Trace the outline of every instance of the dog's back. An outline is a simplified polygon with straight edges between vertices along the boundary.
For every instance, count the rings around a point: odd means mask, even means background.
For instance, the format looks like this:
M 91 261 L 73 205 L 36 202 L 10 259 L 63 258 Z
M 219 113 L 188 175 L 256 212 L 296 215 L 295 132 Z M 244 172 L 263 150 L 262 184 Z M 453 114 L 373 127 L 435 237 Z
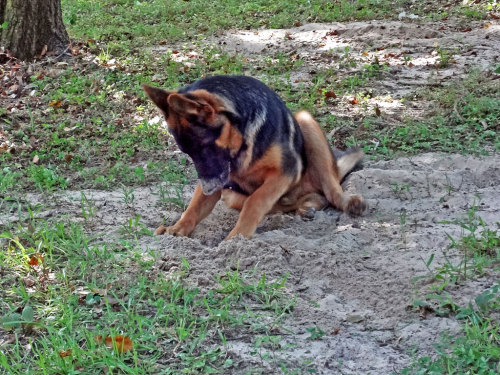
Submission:
M 216 95 L 224 103 L 226 115 L 230 120 L 232 125 L 243 135 L 243 143 L 239 157 L 234 160 L 233 169 L 245 169 L 254 162 L 260 159 L 273 144 L 280 146 L 283 172 L 291 176 L 296 176 L 302 172 L 304 160 L 303 145 L 303 138 L 297 123 L 292 114 L 280 97 L 261 82 L 251 77 L 245 76 L 215 76 L 200 80 L 180 90 L 179 93 L 189 95 L 191 91 L 203 90 Z

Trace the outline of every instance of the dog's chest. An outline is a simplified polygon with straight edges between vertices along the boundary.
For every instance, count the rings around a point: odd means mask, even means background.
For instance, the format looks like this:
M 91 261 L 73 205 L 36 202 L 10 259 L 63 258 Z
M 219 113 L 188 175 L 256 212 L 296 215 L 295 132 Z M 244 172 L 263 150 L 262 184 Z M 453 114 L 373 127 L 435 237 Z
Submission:
M 231 181 L 235 183 L 246 193 L 250 196 L 256 190 L 264 183 L 264 179 L 259 176 L 249 174 L 241 173 L 241 171 L 238 173 L 231 172 L 229 177 Z

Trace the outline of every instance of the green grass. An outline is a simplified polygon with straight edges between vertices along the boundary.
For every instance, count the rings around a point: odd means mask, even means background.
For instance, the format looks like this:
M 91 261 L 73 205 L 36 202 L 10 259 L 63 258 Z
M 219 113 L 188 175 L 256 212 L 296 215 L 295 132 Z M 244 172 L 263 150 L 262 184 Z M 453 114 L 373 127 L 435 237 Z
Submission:
M 272 282 L 263 275 L 257 277 L 256 270 L 246 275 L 234 270 L 218 277 L 218 285 L 203 292 L 185 282 L 190 272 L 188 262 L 180 259 L 170 271 L 161 271 L 161 261 L 156 254 L 138 249 L 126 240 L 128 233 L 117 242 L 94 243 L 81 225 L 67 221 L 49 222 L 38 219 L 32 214 L 29 229 L 13 228 L 0 235 L 0 325 L 9 342 L 3 345 L 0 360 L 3 369 L 9 374 L 99 374 L 103 373 L 124 374 L 149 374 L 153 373 L 174 374 L 225 374 L 234 364 L 225 347 L 227 332 L 236 330 L 245 335 L 268 337 L 293 308 L 294 301 L 282 291 L 287 277 Z M 133 342 L 132 350 L 121 353 L 100 343 L 96 336 L 114 337 L 119 335 L 128 336 Z M 131 230 L 137 229 L 138 223 L 132 219 Z M 72 351 L 68 357 L 60 356 L 63 351 Z M 276 339 L 275 344 L 280 348 L 282 339 Z M 37 266 L 30 261 L 37 258 Z M 135 237 L 146 234 L 135 232 Z
M 499 85 L 495 80 L 491 80 L 491 74 L 477 71 L 473 71 L 464 79 L 458 80 L 446 86 L 433 89 L 425 89 L 417 94 L 416 100 L 427 100 L 435 104 L 425 119 L 408 118 L 401 125 L 380 130 L 375 129 L 371 126 L 366 127 L 359 132 L 360 138 L 365 136 L 365 131 L 370 131 L 380 142 L 376 150 L 374 145 L 366 145 L 365 150 L 369 152 L 375 151 L 389 156 L 395 153 L 413 153 L 425 151 L 433 151 L 456 152 L 470 154 L 488 154 L 488 149 L 500 150 L 500 106 Z
M 42 191 L 47 190 L 53 190 L 58 188 L 63 189 L 67 188 L 67 183 L 66 179 L 57 172 L 57 168 L 50 165 L 46 166 L 41 166 L 31 165 L 27 170 L 28 177 L 29 181 L 33 183 L 38 189 Z
M 436 256 L 432 253 L 428 260 L 423 260 L 428 271 L 428 275 L 415 277 L 414 282 L 429 278 L 434 282 L 430 286 L 432 293 L 430 298 L 436 298 L 440 293 L 445 292 L 448 285 L 457 285 L 471 278 L 484 275 L 488 270 L 500 268 L 500 222 L 496 222 L 496 228 L 488 226 L 477 213 L 479 205 L 475 202 L 467 212 L 467 216 L 453 221 L 443 221 L 442 224 L 447 224 L 457 226 L 461 228 L 461 236 L 457 238 L 447 234 L 451 244 L 442 253 L 444 260 L 443 264 L 436 265 L 434 261 Z M 459 251 L 461 256 L 459 261 L 451 261 L 449 254 L 450 250 L 454 252 Z M 451 312 L 447 308 L 439 309 L 439 315 L 446 315 Z M 425 304 L 425 302 L 419 301 L 419 305 Z M 439 299 L 446 301 L 448 297 Z
M 22 173 L 17 171 L 12 171 L 10 167 L 5 167 L 2 169 L 0 169 L 0 195 L 8 194 L 13 191 L 18 183 L 19 178 L 21 177 Z
M 432 356 L 427 356 L 416 358 L 410 367 L 403 369 L 401 373 L 405 375 L 449 375 L 470 374 L 493 375 L 498 374 L 500 359 L 500 326 L 497 319 L 490 316 L 500 311 L 500 284 L 496 284 L 476 297 L 475 304 L 470 303 L 468 307 L 461 307 L 455 306 L 457 319 L 464 320 L 458 337 L 453 337 L 443 334 L 441 340 L 436 346 L 436 354 Z
M 395 13 L 393 1 L 383 0 L 328 1 L 324 0 L 312 0 L 307 2 L 258 0 L 243 3 L 235 0 L 219 1 L 207 3 L 200 0 L 183 1 L 177 0 L 168 2 L 156 0 L 148 1 L 122 0 L 91 1 L 75 0 L 63 0 L 64 19 L 71 33 L 76 37 L 97 40 L 107 45 L 104 51 L 112 54 L 119 53 L 129 53 L 146 45 L 164 43 L 169 44 L 216 33 L 221 30 L 233 28 L 246 29 L 263 27 L 270 28 L 288 27 L 312 21 L 319 22 L 345 21 L 352 19 L 368 19 L 381 18 Z
M 416 299 L 412 305 L 425 314 L 433 312 L 439 316 L 453 316 L 462 322 L 461 331 L 457 337 L 451 337 L 443 332 L 441 339 L 436 345 L 436 355 L 419 357 L 414 353 L 415 359 L 410 367 L 403 369 L 401 373 L 406 375 L 471 374 L 493 375 L 498 373 L 500 360 L 500 326 L 497 318 L 500 311 L 500 284 L 496 283 L 484 290 L 465 306 L 457 304 L 448 290 L 451 285 L 457 286 L 469 279 L 484 275 L 485 272 L 497 272 L 500 268 L 500 223 L 496 223 L 497 228 L 489 228 L 477 213 L 477 206 L 473 205 L 466 217 L 445 224 L 458 225 L 464 230 L 459 240 L 448 235 L 451 242 L 448 249 L 458 249 L 462 257 L 458 262 L 449 260 L 446 250 L 443 254 L 445 261 L 440 265 L 434 265 L 434 253 L 425 263 L 430 274 L 414 278 L 415 283 L 424 280 L 430 281 L 429 292 L 421 299 Z
M 455 4 L 444 12 L 439 5 L 430 3 L 420 4 L 404 0 L 391 1 L 387 0 L 342 0 L 338 1 L 314 0 L 300 2 L 288 0 L 281 1 L 255 0 L 243 3 L 235 0 L 215 1 L 208 3 L 201 0 L 175 0 L 167 2 L 158 0 L 143 1 L 129 0 L 63 0 L 63 17 L 71 34 L 79 38 L 90 39 L 102 56 L 131 54 L 145 45 L 168 44 L 189 40 L 194 40 L 231 28 L 245 29 L 290 27 L 310 22 L 332 22 L 389 18 L 397 18 L 400 11 L 412 5 L 412 12 L 418 14 L 422 17 L 443 18 L 453 14 L 474 18 L 484 18 L 490 8 L 494 7 L 492 0 L 487 4 Z

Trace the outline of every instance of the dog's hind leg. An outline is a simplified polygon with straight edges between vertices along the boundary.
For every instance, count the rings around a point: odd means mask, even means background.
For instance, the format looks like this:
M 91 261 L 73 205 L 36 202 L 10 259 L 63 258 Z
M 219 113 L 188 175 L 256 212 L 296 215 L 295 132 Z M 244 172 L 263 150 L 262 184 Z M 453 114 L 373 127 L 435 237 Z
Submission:
M 284 200 L 283 199 L 277 202 L 273 207 L 270 213 L 288 212 L 295 211 L 301 216 L 305 218 L 312 218 L 316 212 L 325 209 L 329 203 L 325 197 L 325 196 L 319 193 L 308 193 L 296 199 L 291 203 L 283 204 Z
M 361 196 L 350 196 L 344 193 L 340 184 L 342 177 L 355 165 L 354 160 L 357 156 L 351 156 L 350 159 L 344 159 L 345 163 L 340 165 L 340 170 L 321 128 L 308 112 L 303 111 L 296 114 L 295 117 L 303 133 L 307 164 L 306 174 L 315 188 L 322 192 L 328 201 L 336 208 L 346 212 L 352 215 L 361 215 L 367 206 L 364 200 Z M 345 157 L 349 158 L 347 154 Z
M 246 200 L 247 200 L 248 196 L 246 195 L 230 189 L 224 189 L 222 192 L 222 199 L 227 206 L 234 209 L 241 211 Z
M 310 193 L 300 198 L 297 204 L 297 213 L 301 216 L 309 219 L 313 218 L 316 211 L 319 211 L 324 209 L 328 206 L 328 202 L 326 198 L 322 194 L 316 193 Z

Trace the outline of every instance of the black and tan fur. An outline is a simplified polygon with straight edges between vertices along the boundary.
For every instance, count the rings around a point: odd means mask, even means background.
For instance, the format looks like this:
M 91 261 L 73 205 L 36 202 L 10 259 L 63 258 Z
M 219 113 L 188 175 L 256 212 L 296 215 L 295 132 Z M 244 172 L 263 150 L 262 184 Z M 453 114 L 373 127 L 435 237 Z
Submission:
M 296 211 L 305 216 L 316 210 L 323 209 L 329 204 L 352 215 L 360 215 L 367 207 L 362 197 L 345 195 L 340 185 L 341 180 L 364 157 L 361 151 L 350 152 L 337 161 L 321 129 L 309 113 L 302 111 L 293 116 L 279 96 L 258 80 L 244 76 L 216 76 L 203 79 L 177 91 L 166 91 L 144 85 L 144 90 L 165 115 L 169 129 L 180 149 L 192 158 L 200 180 L 190 204 L 177 223 L 169 227 L 159 226 L 154 234 L 189 235 L 210 212 L 221 197 L 228 206 L 241 211 L 238 221 L 226 240 L 239 234 L 249 237 L 253 235 L 259 223 L 267 213 Z

